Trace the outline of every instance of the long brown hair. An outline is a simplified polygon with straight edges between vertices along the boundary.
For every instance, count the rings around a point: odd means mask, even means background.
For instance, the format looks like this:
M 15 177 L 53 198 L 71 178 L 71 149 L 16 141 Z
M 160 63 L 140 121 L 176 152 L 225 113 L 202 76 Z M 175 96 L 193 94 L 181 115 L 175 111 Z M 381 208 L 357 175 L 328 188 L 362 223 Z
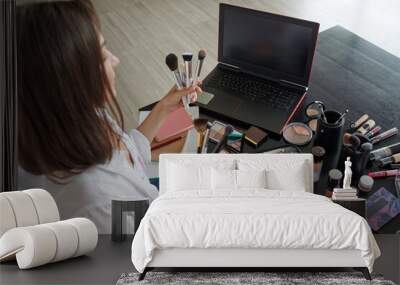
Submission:
M 106 75 L 103 61 L 102 48 L 99 41 L 100 23 L 90 0 L 75 0 L 70 1 L 48 2 L 22 5 L 17 7 L 18 105 L 18 149 L 20 166 L 31 173 L 51 176 L 57 173 L 75 174 L 83 171 L 96 164 L 104 163 L 111 159 L 113 150 L 120 138 L 108 120 L 104 120 L 108 109 L 118 124 L 123 128 L 123 118 L 119 107 L 112 93 L 112 89 Z

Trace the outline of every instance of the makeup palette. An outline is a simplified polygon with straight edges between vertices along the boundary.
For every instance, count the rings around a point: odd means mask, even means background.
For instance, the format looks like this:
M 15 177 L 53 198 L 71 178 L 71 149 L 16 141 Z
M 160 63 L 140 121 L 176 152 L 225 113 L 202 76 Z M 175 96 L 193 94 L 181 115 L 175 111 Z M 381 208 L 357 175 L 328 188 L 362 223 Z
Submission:
M 200 104 L 207 105 L 214 97 L 214 95 L 210 93 L 203 91 L 202 93 L 198 94 L 197 98 L 197 102 L 202 103 Z
M 297 122 L 296 122 L 288 124 L 284 129 L 283 132 L 283 137 L 286 142 L 295 145 L 302 146 L 307 144 L 311 141 L 313 136 L 313 132 L 311 128 L 305 124 L 303 123 Z
M 232 152 L 238 153 L 243 151 L 242 150 L 243 135 L 242 133 L 235 130 L 233 130 L 229 136 L 227 141 L 226 148 L 224 151 L 229 153 Z M 218 121 L 214 121 L 209 131 L 209 140 L 210 140 L 215 143 L 219 143 L 222 138 L 223 138 L 225 131 L 226 125 Z
M 242 152 L 242 138 L 238 138 L 231 140 L 232 139 L 228 139 L 227 146 L 227 148 L 233 151 L 238 153 Z
M 217 143 L 221 140 L 224 134 L 226 125 L 220 122 L 216 121 L 215 120 L 210 129 L 209 135 L 209 139 L 214 142 Z
M 267 139 L 268 135 L 265 131 L 261 130 L 261 129 L 254 126 L 251 126 L 245 133 L 245 140 L 251 144 L 252 146 L 257 147 L 263 142 Z

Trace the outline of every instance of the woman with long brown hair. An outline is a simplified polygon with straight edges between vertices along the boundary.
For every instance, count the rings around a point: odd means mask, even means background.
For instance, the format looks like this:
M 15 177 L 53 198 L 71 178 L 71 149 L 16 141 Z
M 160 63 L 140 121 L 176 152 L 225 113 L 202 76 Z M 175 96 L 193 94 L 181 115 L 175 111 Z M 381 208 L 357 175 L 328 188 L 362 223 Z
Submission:
M 100 23 L 90 0 L 72 0 L 64 1 L 37 3 L 21 5 L 17 9 L 18 103 L 18 151 L 20 167 L 19 186 L 23 188 L 39 187 L 48 190 L 54 197 L 59 207 L 62 218 L 82 216 L 92 219 L 98 227 L 100 233 L 109 233 L 111 226 L 111 199 L 126 199 L 130 200 L 146 198 L 154 199 L 158 193 L 145 174 L 145 163 L 150 160 L 150 144 L 168 113 L 180 106 L 182 96 L 201 90 L 197 86 L 181 90 L 172 88 L 166 96 L 159 101 L 145 121 L 136 129 L 126 133 L 123 128 L 123 118 L 116 99 L 114 68 L 118 65 L 119 61 L 107 48 L 100 29 Z

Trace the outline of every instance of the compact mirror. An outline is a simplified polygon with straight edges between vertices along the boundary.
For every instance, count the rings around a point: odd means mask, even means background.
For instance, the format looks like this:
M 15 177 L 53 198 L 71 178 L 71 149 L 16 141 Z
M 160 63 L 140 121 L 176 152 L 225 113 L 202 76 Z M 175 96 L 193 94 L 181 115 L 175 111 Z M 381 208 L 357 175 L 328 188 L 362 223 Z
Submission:
M 307 105 L 305 109 L 305 113 L 308 119 L 307 124 L 315 133 L 317 128 L 317 123 L 319 119 L 321 116 L 322 112 L 324 112 L 325 108 L 324 104 L 320 101 L 314 101 Z
M 325 108 L 324 104 L 320 101 L 314 101 L 306 106 L 305 112 L 307 117 L 311 119 L 317 118 L 318 119 L 321 115 L 321 114 L 325 109 Z
M 291 144 L 300 146 L 308 144 L 312 139 L 313 135 L 313 131 L 310 127 L 303 123 L 297 122 L 296 122 L 288 124 L 284 129 L 283 132 L 283 137 L 286 142 Z

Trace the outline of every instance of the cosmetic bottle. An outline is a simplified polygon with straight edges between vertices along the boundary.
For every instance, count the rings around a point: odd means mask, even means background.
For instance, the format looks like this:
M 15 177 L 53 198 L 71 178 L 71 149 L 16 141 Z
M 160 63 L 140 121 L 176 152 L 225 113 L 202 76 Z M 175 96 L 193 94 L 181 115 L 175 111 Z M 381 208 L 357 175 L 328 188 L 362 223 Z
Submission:
M 393 163 L 400 163 L 400 153 L 394 155 L 378 160 L 378 165 L 381 167 L 383 167 Z
M 382 133 L 381 134 L 371 138 L 372 145 L 373 144 L 375 144 L 387 139 L 393 136 L 398 134 L 399 131 L 398 128 L 393 128 L 391 129 L 386 131 Z
M 370 160 L 379 160 L 386 157 L 392 156 L 393 154 L 400 153 L 400 143 L 397 143 L 392 145 L 377 149 L 371 152 L 370 156 Z

